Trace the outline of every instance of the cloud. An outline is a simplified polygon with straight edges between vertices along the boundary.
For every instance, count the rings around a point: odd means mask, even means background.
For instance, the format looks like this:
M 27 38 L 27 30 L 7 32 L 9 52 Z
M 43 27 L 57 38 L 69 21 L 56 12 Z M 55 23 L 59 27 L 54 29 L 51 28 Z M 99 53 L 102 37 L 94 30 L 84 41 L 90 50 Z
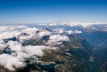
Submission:
M 25 66 L 24 62 L 22 62 L 17 58 L 13 56 L 7 54 L 3 54 L 1 55 L 0 56 L 0 65 L 1 65 L 8 69 L 12 71 L 15 71 L 15 69 L 24 67 Z
M 8 41 L 7 46 L 8 44 L 8 47 L 13 51 L 17 51 L 15 52 L 20 51 L 22 50 L 22 44 L 17 41 Z
M 6 39 L 10 38 L 15 37 L 21 33 L 17 31 L 12 31 L 10 32 L 6 31 L 8 32 L 4 32 L 0 34 L 0 41 L 2 39 Z
M 60 41 L 69 41 L 69 37 L 65 35 L 61 35 L 57 34 L 58 35 L 51 35 L 49 38 L 49 40 Z
M 3 51 L 8 45 L 2 40 L 0 40 L 0 50 Z
M 65 32 L 69 35 L 74 34 L 79 34 L 83 32 L 79 30 L 69 30 Z
M 43 56 L 44 54 L 43 50 L 46 49 L 55 49 L 55 47 L 52 48 L 52 47 L 41 45 L 42 46 L 36 45 L 38 46 L 34 46 L 28 45 L 30 46 L 26 46 L 24 50 L 29 56 L 33 56 L 34 55 L 39 56 Z
M 49 38 L 49 39 L 46 44 L 51 46 L 55 46 L 60 45 L 65 41 L 69 41 L 70 40 L 68 36 L 64 35 L 56 34 L 58 35 L 51 35 Z
M 55 33 L 55 31 L 50 31 L 43 29 L 44 30 L 40 29 L 39 29 L 35 27 L 31 28 L 33 27 L 20 26 L 16 27 L 16 26 L 11 27 L 11 25 L 9 29 L 9 27 L 4 27 L 5 29 L 2 28 L 2 33 L 0 33 L 0 50 L 4 52 L 0 54 L 0 65 L 1 65 L 8 69 L 12 71 L 16 70 L 18 68 L 22 68 L 26 66 L 26 63 L 24 61 L 27 59 L 25 58 L 30 58 L 32 56 L 36 56 L 38 59 L 38 56 L 41 57 L 44 55 L 44 51 L 42 50 L 49 49 L 53 49 L 57 50 L 55 49 L 60 48 L 58 46 L 63 44 L 63 42 L 68 41 L 66 42 L 70 41 L 70 40 L 66 33 L 64 32 L 68 32 L 68 34 L 76 33 L 80 33 L 82 32 L 77 30 L 73 31 L 66 31 L 63 29 L 57 29 Z M 43 41 L 43 45 L 37 45 L 39 44 L 33 45 L 23 45 L 23 41 L 24 42 L 28 41 L 26 40 L 30 41 L 31 39 L 31 43 L 33 40 L 36 44 L 37 41 Z M 10 40 L 10 38 L 13 38 L 16 37 L 16 40 L 14 41 Z M 47 37 L 49 38 L 47 39 L 45 40 L 47 41 L 45 41 L 41 39 L 45 38 L 44 37 L 48 38 Z M 8 39 L 8 41 L 6 42 L 3 40 Z M 10 51 L 12 53 L 8 53 Z M 9 50 L 8 52 L 8 48 Z M 7 50 L 7 52 L 5 51 Z

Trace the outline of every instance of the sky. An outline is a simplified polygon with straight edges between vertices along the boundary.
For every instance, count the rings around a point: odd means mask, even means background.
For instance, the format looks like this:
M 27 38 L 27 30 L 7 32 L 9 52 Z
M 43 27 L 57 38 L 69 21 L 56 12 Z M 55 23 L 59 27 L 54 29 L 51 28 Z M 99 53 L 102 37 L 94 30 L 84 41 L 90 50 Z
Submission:
M 0 0 L 0 24 L 27 24 L 44 23 L 98 23 L 105 24 L 103 23 L 107 24 L 107 1 L 105 0 Z

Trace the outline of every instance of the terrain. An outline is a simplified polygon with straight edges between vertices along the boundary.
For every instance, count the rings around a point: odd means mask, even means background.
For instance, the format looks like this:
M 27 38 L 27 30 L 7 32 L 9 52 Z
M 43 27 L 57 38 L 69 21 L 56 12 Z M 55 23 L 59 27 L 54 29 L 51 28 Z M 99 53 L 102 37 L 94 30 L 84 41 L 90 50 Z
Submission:
M 85 27 L 81 24 L 77 25 L 65 25 L 61 24 L 57 25 L 50 25 L 52 26 L 46 25 L 38 25 L 34 24 L 20 25 L 13 25 L 9 24 L 11 25 L 1 25 L 0 28 L 0 72 L 106 72 L 107 64 L 107 56 L 106 58 L 107 50 L 107 44 L 106 46 L 107 40 L 107 25 L 105 24 L 95 24 L 89 25 Z

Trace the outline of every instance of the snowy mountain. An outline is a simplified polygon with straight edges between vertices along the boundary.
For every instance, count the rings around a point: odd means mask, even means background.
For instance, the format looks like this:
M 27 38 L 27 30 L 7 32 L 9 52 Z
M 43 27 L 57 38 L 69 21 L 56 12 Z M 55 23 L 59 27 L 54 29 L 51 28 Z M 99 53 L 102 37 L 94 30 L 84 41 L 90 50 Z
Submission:
M 106 46 L 107 48 L 106 42 L 107 44 L 107 25 L 105 24 L 96 24 L 88 25 L 84 27 L 82 24 L 76 25 L 66 25 L 60 24 L 62 25 L 56 25 L 52 26 L 46 25 L 1 25 L 0 28 L 0 65 L 7 69 L 11 71 L 16 71 L 14 70 L 26 67 L 26 62 L 25 64 L 26 59 L 33 59 L 30 57 L 34 57 L 33 58 L 36 63 L 44 63 L 39 60 L 40 57 L 44 56 L 44 50 L 53 50 L 60 51 L 64 49 L 65 49 L 64 55 L 66 52 L 68 52 L 73 53 L 71 52 L 78 54 L 83 56 L 81 57 L 88 57 L 90 61 L 94 61 L 92 60 L 92 56 L 95 56 L 102 62 L 106 60 L 107 60 L 107 56 L 106 58 L 105 55 L 107 51 Z M 85 46 L 85 48 L 81 48 L 84 50 L 79 49 L 80 50 L 80 54 L 78 51 L 78 50 L 75 50 L 76 49 L 79 47 L 82 47 Z M 67 51 L 70 49 L 67 48 L 71 48 L 74 47 L 74 50 Z M 91 54 L 90 52 L 88 49 L 88 48 L 91 49 Z M 83 51 L 83 55 L 82 53 Z M 81 46 L 82 45 L 84 46 Z M 85 51 L 87 52 L 84 52 Z M 70 53 L 67 53 L 68 54 Z M 32 63 L 32 60 L 31 61 Z

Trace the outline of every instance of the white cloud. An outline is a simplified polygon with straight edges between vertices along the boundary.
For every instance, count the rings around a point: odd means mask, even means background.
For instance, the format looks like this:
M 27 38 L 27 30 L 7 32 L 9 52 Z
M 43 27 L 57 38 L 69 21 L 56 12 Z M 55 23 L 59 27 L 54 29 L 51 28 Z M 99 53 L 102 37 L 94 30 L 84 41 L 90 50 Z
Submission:
M 0 40 L 0 49 L 1 51 L 5 49 L 8 45 L 2 40 Z
M 21 51 L 22 49 L 22 44 L 16 41 L 8 41 L 7 45 L 8 45 L 10 49 L 17 52 L 17 51 Z
M 73 34 L 79 34 L 83 32 L 79 30 L 69 30 L 65 32 L 70 35 Z
M 39 46 L 34 46 L 28 45 L 30 46 L 25 46 L 25 47 L 24 51 L 30 56 L 36 55 L 39 56 L 43 56 L 44 54 L 43 50 L 46 49 L 55 49 L 55 46 L 54 48 L 46 46 L 41 45 L 43 46 L 41 46 L 37 45 Z
M 62 29 L 60 29 L 56 30 L 56 34 L 55 32 L 51 32 L 47 30 L 43 30 L 36 28 L 27 27 L 23 26 L 17 26 L 19 27 L 14 26 L 16 27 L 6 27 L 4 30 L 3 27 L 1 31 L 5 31 L 4 32 L 0 34 L 0 50 L 4 50 L 8 45 L 8 48 L 10 48 L 12 52 L 13 53 L 9 55 L 4 53 L 0 55 L 0 65 L 1 65 L 10 70 L 14 71 L 15 69 L 24 67 L 25 65 L 23 61 L 27 58 L 31 58 L 30 57 L 35 55 L 36 56 L 40 56 L 40 57 L 44 55 L 44 54 L 43 50 L 46 49 L 57 49 L 56 45 L 60 45 L 64 42 L 62 41 L 68 41 L 70 40 L 68 36 L 63 34 L 65 31 Z M 47 36 L 49 36 L 49 40 L 46 42 L 45 42 L 47 46 L 43 45 L 34 45 L 36 46 L 29 45 L 23 46 L 21 41 L 32 40 L 39 40 L 43 38 L 45 36 L 49 35 Z M 13 38 L 11 37 L 15 37 L 20 41 L 10 41 L 10 40 L 6 43 L 2 40 L 4 39 Z M 81 33 L 80 31 L 74 30 L 76 31 L 68 32 L 69 33 Z M 62 34 L 64 35 L 61 35 Z
M 51 35 L 49 38 L 49 40 L 60 41 L 69 41 L 69 37 L 65 35 L 61 35 L 57 34 L 58 35 Z
M 45 30 L 41 31 L 38 33 L 40 38 L 42 38 L 44 36 L 51 35 L 51 32 L 47 31 L 48 30 Z
M 51 35 L 49 38 L 49 39 L 46 44 L 50 46 L 53 46 L 60 45 L 64 42 L 62 41 L 69 41 L 70 40 L 68 36 L 64 35 L 60 35 L 58 34 L 56 35 Z
M 21 68 L 25 66 L 24 62 L 22 62 L 17 58 L 13 56 L 5 54 L 1 54 L 3 55 L 0 55 L 0 65 L 1 65 L 10 70 L 13 71 L 18 68 Z

